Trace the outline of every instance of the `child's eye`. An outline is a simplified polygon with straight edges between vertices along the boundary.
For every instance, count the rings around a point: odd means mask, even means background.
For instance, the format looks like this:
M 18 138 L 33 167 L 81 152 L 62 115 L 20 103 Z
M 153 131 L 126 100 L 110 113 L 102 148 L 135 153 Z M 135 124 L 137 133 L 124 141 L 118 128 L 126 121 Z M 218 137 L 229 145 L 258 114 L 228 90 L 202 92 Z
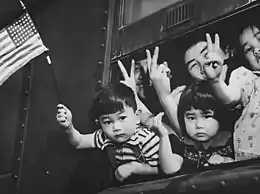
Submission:
M 199 64 L 197 63 L 193 63 L 190 65 L 190 69 L 197 68 L 199 67 Z
M 214 116 L 211 114 L 208 114 L 204 115 L 204 118 L 209 119 L 207 118 L 212 118 Z
M 105 125 L 111 124 L 111 121 L 110 120 L 107 120 L 103 121 L 103 124 L 107 124 Z
M 252 51 L 252 47 L 249 47 L 244 49 L 244 53 L 246 54 Z
M 196 118 L 193 116 L 187 116 L 186 118 L 189 120 L 194 120 Z
M 120 120 L 122 120 L 122 121 L 126 119 L 128 117 L 124 116 L 120 116 Z

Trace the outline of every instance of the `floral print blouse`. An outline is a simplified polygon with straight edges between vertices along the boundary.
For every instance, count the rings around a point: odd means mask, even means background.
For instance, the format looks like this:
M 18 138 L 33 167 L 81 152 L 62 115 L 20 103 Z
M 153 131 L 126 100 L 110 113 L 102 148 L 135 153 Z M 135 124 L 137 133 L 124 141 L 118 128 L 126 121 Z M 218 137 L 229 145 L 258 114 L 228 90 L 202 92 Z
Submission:
M 235 158 L 237 161 L 242 160 L 259 157 L 260 155 L 260 76 L 259 78 L 260 72 L 254 72 L 249 70 L 244 67 L 239 67 L 232 72 L 230 79 L 230 84 L 234 84 L 240 87 L 242 96 L 239 105 L 243 109 L 242 113 L 240 117 L 236 122 L 234 128 L 234 142 Z

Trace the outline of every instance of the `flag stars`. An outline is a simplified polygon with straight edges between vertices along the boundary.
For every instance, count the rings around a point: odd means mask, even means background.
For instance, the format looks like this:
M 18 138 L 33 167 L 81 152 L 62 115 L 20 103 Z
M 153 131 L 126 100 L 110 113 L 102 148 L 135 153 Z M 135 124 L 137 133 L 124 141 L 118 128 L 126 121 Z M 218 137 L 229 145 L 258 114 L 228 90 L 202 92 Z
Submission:
M 35 34 L 37 34 L 38 33 L 36 28 L 33 23 L 29 15 L 27 13 L 13 24 L 6 28 L 11 38 L 16 46 L 20 46 L 22 44 L 31 37 Z

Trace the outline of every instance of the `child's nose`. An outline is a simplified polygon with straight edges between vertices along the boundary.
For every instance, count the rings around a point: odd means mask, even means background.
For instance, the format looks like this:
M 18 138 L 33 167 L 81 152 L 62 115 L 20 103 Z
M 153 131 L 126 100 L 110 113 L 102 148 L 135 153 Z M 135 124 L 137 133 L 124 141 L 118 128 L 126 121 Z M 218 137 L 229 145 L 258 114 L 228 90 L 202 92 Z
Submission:
M 121 130 L 121 126 L 122 126 L 120 122 L 115 122 L 114 125 L 113 130 L 114 132 L 119 131 Z
M 197 119 L 196 124 L 196 128 L 198 129 L 203 128 L 203 124 L 202 119 Z
M 254 49 L 254 54 L 255 56 L 259 56 L 260 52 L 260 48 L 256 47 Z

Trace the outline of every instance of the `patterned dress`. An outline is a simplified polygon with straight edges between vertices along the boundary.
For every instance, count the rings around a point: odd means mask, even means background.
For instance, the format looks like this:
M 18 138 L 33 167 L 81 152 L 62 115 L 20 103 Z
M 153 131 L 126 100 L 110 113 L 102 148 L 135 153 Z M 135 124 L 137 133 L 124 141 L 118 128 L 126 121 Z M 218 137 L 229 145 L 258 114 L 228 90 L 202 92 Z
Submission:
M 240 104 L 236 107 L 244 108 L 240 117 L 236 122 L 234 128 L 234 139 L 235 159 L 239 161 L 240 160 L 255 158 L 260 156 L 260 81 L 259 72 L 253 72 L 243 67 L 240 67 L 232 72 L 230 80 L 230 84 L 235 84 L 241 88 L 241 92 L 242 94 Z
M 183 170 L 186 171 L 195 171 L 200 168 L 210 165 L 208 161 L 212 155 L 217 154 L 224 157 L 234 158 L 233 143 L 233 139 L 231 133 L 226 131 L 222 131 L 220 135 L 221 137 L 211 145 L 207 148 L 205 148 L 202 144 L 196 143 L 193 141 L 189 139 L 185 139 L 184 142 L 184 161 Z

